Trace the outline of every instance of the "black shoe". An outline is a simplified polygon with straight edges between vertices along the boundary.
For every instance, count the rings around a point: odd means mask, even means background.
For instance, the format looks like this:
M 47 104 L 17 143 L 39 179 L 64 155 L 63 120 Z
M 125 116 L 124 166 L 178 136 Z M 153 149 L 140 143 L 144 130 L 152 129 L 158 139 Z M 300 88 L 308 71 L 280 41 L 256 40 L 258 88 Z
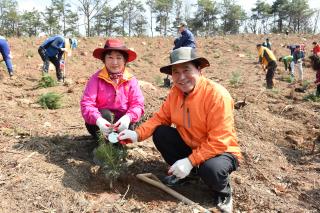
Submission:
M 222 213 L 232 213 L 233 207 L 233 203 L 232 194 L 230 194 L 226 196 L 218 195 L 215 199 L 215 204 Z

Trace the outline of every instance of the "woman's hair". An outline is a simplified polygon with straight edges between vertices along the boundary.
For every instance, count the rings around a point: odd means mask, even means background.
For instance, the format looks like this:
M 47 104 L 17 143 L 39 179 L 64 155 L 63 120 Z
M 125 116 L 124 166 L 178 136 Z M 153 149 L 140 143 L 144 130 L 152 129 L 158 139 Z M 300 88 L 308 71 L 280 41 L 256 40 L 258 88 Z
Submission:
M 317 55 L 313 55 L 308 58 L 311 60 L 312 67 L 313 69 L 318 71 L 319 69 L 320 71 L 320 57 Z
M 281 62 L 283 58 L 284 57 L 280 57 L 279 60 L 279 62 Z
M 102 58 L 101 59 L 104 63 L 105 57 L 106 55 L 110 55 L 111 53 L 111 52 L 115 51 L 121 53 L 123 56 L 125 60 L 126 63 L 128 61 L 128 57 L 129 57 L 127 53 L 123 51 L 119 50 L 108 50 L 106 51 L 102 54 Z

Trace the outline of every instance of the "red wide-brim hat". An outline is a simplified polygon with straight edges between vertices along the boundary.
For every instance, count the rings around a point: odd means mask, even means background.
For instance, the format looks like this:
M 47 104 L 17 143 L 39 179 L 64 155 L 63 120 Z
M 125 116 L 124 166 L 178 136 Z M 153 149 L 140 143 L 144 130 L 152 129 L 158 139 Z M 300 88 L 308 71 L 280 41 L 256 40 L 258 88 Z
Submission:
M 135 60 L 137 56 L 136 52 L 126 47 L 123 42 L 117 39 L 108 39 L 105 44 L 104 48 L 97 48 L 93 51 L 93 55 L 94 57 L 103 61 L 104 61 L 104 59 L 103 57 L 105 52 L 109 50 L 113 50 L 120 51 L 124 52 L 128 54 L 128 58 L 127 62 L 130 62 Z

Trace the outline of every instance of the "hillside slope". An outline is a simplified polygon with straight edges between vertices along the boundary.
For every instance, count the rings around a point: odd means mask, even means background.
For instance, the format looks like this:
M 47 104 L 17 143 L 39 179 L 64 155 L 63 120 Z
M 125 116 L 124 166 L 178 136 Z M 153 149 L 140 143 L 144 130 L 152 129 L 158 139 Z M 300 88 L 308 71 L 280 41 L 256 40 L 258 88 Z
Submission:
M 110 190 L 94 165 L 90 157 L 91 141 L 83 122 L 79 107 L 79 102 L 87 79 L 103 64 L 92 57 L 92 52 L 95 48 L 104 44 L 105 38 L 80 39 L 79 47 L 66 62 L 66 73 L 69 84 L 45 89 L 37 89 L 37 83 L 41 76 L 40 68 L 42 63 L 36 50 L 43 40 L 39 38 L 13 38 L 9 40 L 12 50 L 16 73 L 15 79 L 8 79 L 4 66 L 0 66 L 0 198 L 0 212 L 191 212 L 193 207 L 184 205 L 165 193 L 135 179 L 135 174 L 150 172 L 163 177 L 168 169 L 150 140 L 140 143 L 129 145 L 129 159 L 134 160 L 126 177 L 122 178 Z M 204 71 L 207 77 L 224 85 L 236 101 L 246 99 L 247 106 L 235 111 L 235 117 L 237 132 L 244 157 L 244 161 L 239 170 L 232 174 L 235 212 L 320 212 L 320 157 L 318 140 L 314 153 L 311 153 L 316 138 L 320 136 L 320 103 L 304 101 L 303 97 L 316 89 L 312 86 L 304 93 L 295 92 L 284 79 L 286 75 L 283 64 L 278 64 L 274 90 L 265 90 L 265 77 L 257 61 L 256 43 L 264 41 L 265 37 L 261 35 L 239 35 L 222 37 L 197 38 L 198 54 L 207 58 L 212 65 Z M 167 64 L 173 38 L 123 38 L 128 47 L 133 47 L 138 54 L 138 59 L 128 66 L 141 82 L 145 98 L 146 118 L 157 110 L 166 96 L 168 89 L 161 86 L 164 75 L 159 72 L 160 67 Z M 289 50 L 280 46 L 291 43 L 306 43 L 310 50 L 312 41 L 319 40 L 319 36 L 295 36 L 269 35 L 277 58 L 289 54 Z M 200 182 L 175 189 L 206 208 L 212 208 L 210 195 L 206 187 Z M 63 108 L 55 110 L 45 110 L 36 105 L 39 95 L 49 91 L 53 91 L 63 94 Z M 315 72 L 305 67 L 305 79 L 314 82 Z M 240 83 L 237 87 L 231 83 L 232 73 L 240 74 Z M 50 75 L 55 76 L 55 71 L 50 70 Z

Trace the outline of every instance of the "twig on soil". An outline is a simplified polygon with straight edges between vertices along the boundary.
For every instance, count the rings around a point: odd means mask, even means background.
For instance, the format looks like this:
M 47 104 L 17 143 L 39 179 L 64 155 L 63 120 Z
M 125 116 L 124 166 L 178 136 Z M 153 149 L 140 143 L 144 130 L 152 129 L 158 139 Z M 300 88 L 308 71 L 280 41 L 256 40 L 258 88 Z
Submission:
M 281 111 L 279 114 L 280 114 L 280 115 L 288 109 L 292 109 L 294 107 L 291 105 L 286 105 Z
M 0 153 L 7 153 L 18 154 L 23 155 L 23 153 L 14 151 L 6 150 L 0 150 Z
M 255 96 L 254 103 L 256 103 L 257 99 L 258 101 L 259 96 L 263 94 L 265 92 L 264 88 L 263 91 L 262 89 L 256 97 Z
M 27 161 L 29 159 L 38 152 L 33 152 L 26 157 L 27 158 L 22 159 L 18 165 L 17 166 L 18 169 L 22 164 L 23 163 Z
M 69 126 L 65 128 L 67 129 L 76 129 L 84 127 L 80 125 L 72 125 L 74 126 Z
M 129 184 L 125 193 L 121 199 L 120 201 L 120 205 L 121 205 L 127 194 L 130 188 L 130 186 Z

